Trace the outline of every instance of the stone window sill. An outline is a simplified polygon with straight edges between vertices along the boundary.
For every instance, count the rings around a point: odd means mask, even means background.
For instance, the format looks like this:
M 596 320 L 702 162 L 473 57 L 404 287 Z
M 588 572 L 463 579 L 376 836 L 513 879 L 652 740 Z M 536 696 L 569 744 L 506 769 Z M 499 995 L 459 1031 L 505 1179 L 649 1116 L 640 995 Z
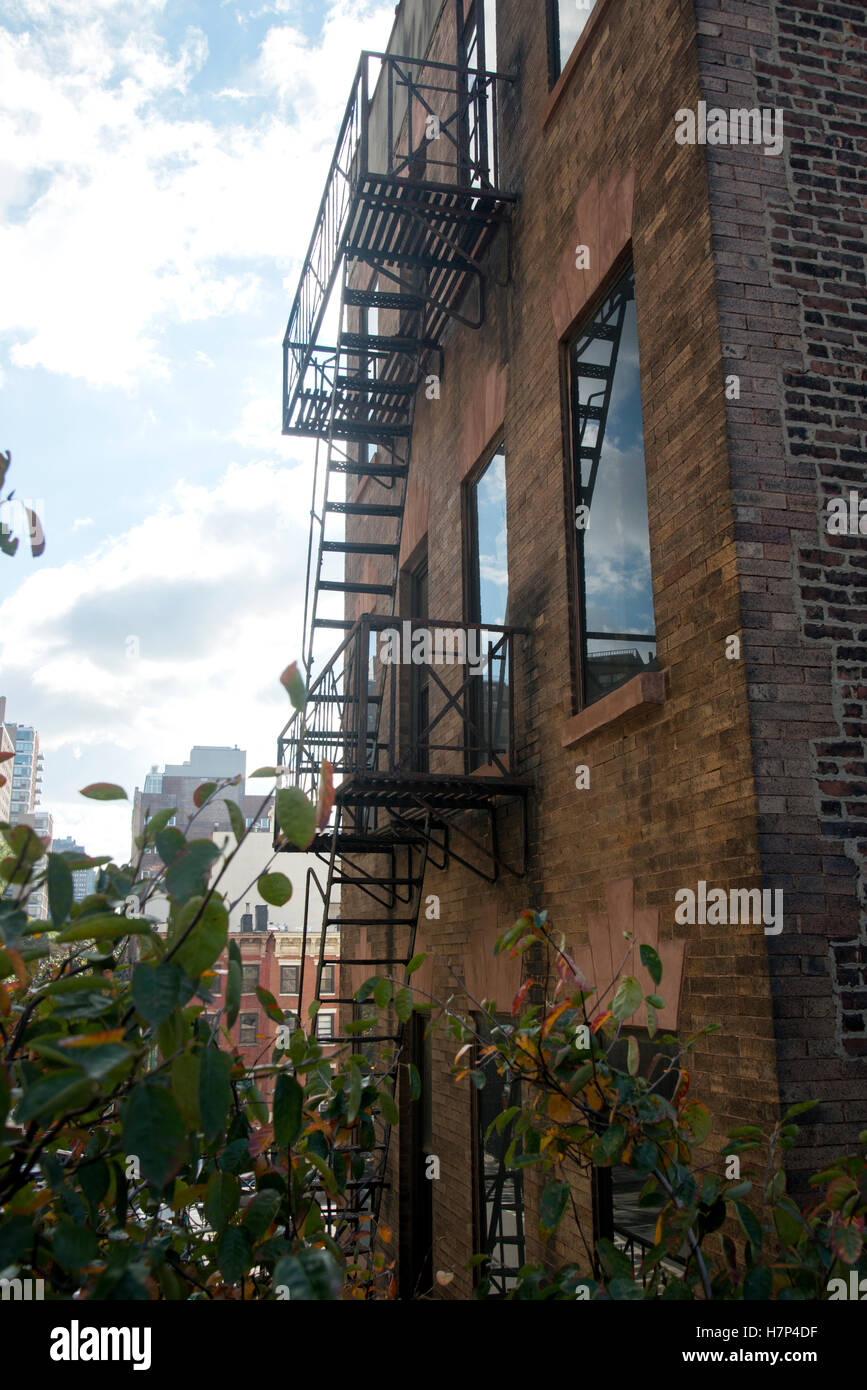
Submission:
M 590 735 L 616 722 L 635 710 L 651 706 L 659 706 L 665 703 L 665 684 L 666 670 L 640 673 L 625 684 L 597 701 L 568 720 L 561 730 L 561 740 L 563 748 L 571 748 Z

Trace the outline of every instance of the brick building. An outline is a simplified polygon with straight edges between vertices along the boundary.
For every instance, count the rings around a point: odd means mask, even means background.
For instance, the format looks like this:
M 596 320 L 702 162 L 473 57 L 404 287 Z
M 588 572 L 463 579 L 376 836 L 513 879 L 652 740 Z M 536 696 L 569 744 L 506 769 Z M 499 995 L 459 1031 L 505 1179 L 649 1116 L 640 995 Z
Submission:
M 328 465 L 317 478 L 308 634 L 309 708 L 281 733 L 280 753 L 298 784 L 314 790 L 323 752 L 341 776 L 334 822 L 311 848 L 330 863 L 323 891 L 342 886 L 340 998 L 374 972 L 396 974 L 414 951 L 431 953 L 413 982 L 433 997 L 495 998 L 508 1011 L 522 964 L 492 959 L 493 942 L 524 907 L 548 910 L 592 980 L 605 985 L 622 954 L 624 929 L 657 946 L 663 961 L 664 1024 L 687 1034 L 722 1021 L 697 1050 L 691 1084 L 715 1115 L 707 1162 L 734 1124 L 773 1122 L 793 1102 L 818 1096 L 791 1162 L 794 1179 L 854 1144 L 867 1112 L 865 638 L 865 512 L 863 170 L 853 154 L 862 113 L 865 15 L 856 3 L 714 0 L 402 0 L 385 60 L 362 58 L 285 339 L 284 432 L 325 438 Z M 487 1249 L 502 1273 L 541 1255 L 534 1179 L 505 1180 L 482 1135 L 502 1098 L 454 1087 L 449 1041 L 394 1022 L 392 1033 L 423 1074 L 423 1104 L 409 1107 L 390 1149 L 382 1209 L 398 1233 L 401 1292 L 430 1288 L 432 1268 L 455 1272 L 437 1297 L 469 1297 L 468 1255 Z M 701 895 L 763 889 L 782 911 L 736 921 L 678 915 L 684 889 Z M 641 1236 L 618 1175 L 602 1191 L 577 1190 L 578 1204 L 597 1229 Z M 318 341 L 331 287 L 343 292 L 337 345 Z M 846 500 L 847 529 L 829 524 L 835 499 Z M 425 1156 L 439 1158 L 439 1180 L 424 1182 Z

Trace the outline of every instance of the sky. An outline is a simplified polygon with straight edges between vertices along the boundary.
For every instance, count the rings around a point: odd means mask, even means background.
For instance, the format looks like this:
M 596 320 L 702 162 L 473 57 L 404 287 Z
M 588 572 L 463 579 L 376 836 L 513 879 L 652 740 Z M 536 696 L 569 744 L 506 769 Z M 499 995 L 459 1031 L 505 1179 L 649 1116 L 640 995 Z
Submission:
M 152 765 L 184 761 L 193 744 L 236 744 L 248 751 L 248 770 L 275 762 L 276 738 L 290 711 L 278 674 L 300 654 L 313 444 L 280 436 L 281 340 L 360 50 L 385 48 L 395 13 L 392 0 L 263 0 L 0 0 L 0 448 L 13 454 L 7 484 L 42 517 L 47 549 L 35 560 L 23 541 L 14 560 L 0 554 L 0 694 L 7 697 L 7 719 L 37 727 L 46 764 L 41 808 L 53 814 L 55 835 L 74 835 L 92 853 L 128 858 L 130 806 L 82 799 L 78 789 L 94 781 L 117 782 L 131 795 Z

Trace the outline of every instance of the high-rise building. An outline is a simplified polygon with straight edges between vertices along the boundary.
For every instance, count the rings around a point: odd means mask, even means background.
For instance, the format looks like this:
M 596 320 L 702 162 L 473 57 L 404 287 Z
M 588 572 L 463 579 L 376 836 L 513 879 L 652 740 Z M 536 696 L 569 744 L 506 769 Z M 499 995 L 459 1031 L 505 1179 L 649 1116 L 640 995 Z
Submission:
M 79 868 L 72 871 L 74 901 L 80 902 L 95 891 L 96 877 L 96 868 Z M 74 855 L 78 858 L 87 857 L 87 851 L 71 837 L 62 837 L 53 839 L 52 852 L 56 854 L 67 854 Z
M 34 812 L 39 804 L 42 780 L 43 756 L 39 748 L 39 735 L 32 726 L 5 722 L 6 698 L 0 696 L 0 741 L 4 750 L 14 751 L 14 759 L 11 764 L 11 777 L 9 771 L 3 771 L 9 789 L 8 798 L 8 820 L 17 821 L 24 815 Z M 2 794 L 6 788 L 0 788 L 0 811 L 6 801 Z M 0 766 L 9 769 L 10 763 L 6 762 Z
M 0 754 L 13 756 L 0 758 L 0 776 L 3 780 L 0 784 L 0 822 L 8 822 L 10 817 L 13 774 L 13 761 L 15 749 L 14 737 L 5 721 L 6 697 L 0 697 Z
M 28 825 L 43 842 L 46 852 L 53 850 L 53 819 L 50 813 L 43 811 L 23 813 L 17 819 L 17 823 Z M 41 920 L 48 920 L 48 902 L 46 885 L 42 883 L 27 899 L 27 911 L 30 917 Z M 46 860 L 44 856 L 34 866 L 34 877 L 41 877 L 46 867 Z

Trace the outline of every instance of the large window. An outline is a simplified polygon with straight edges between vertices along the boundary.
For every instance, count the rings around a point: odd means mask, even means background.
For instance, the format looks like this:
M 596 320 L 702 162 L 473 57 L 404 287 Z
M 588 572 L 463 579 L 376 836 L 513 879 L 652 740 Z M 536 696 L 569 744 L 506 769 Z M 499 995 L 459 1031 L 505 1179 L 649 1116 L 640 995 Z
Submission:
M 641 406 L 634 275 L 631 265 L 620 277 L 569 348 L 572 474 L 577 554 L 581 665 L 580 680 L 581 705 L 588 705 L 656 663 L 656 640 L 651 575 L 647 496 Z
M 297 995 L 299 987 L 299 973 L 300 967 L 297 965 L 282 965 L 280 971 L 280 988 L 281 994 Z
M 332 1041 L 335 1035 L 335 1015 L 332 1013 L 319 1013 L 316 1017 L 316 1036 L 319 1041 Z
M 255 991 L 259 983 L 259 962 L 251 964 L 242 964 L 242 992 L 247 993 Z
M 599 0 L 547 0 L 549 19 L 549 46 L 551 77 L 552 83 L 558 78 L 585 28 L 594 9 Z
M 239 1033 L 239 1039 L 240 1043 L 254 1043 L 257 1038 L 257 1015 L 254 1011 L 249 1013 L 241 1013 L 239 1019 L 240 1026 Z
M 508 626 L 508 559 L 505 454 L 502 444 L 467 489 L 467 601 L 468 621 L 479 625 L 478 634 L 471 634 L 479 658 L 471 688 L 469 745 L 473 752 L 471 762 L 477 766 L 491 762 L 493 753 L 503 754 L 509 747 L 508 710 L 508 649 L 500 633 L 487 629 L 488 624 L 498 627 Z

